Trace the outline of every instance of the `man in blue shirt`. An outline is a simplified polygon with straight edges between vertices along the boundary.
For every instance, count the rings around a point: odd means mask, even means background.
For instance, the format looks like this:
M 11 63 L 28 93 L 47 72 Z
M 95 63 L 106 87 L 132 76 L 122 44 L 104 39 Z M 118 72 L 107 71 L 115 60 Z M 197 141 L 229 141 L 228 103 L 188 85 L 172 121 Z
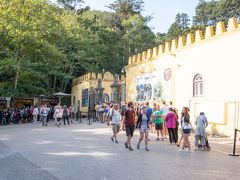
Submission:
M 152 124 L 152 119 L 153 109 L 149 106 L 149 102 L 144 103 L 146 104 L 146 113 L 150 118 L 150 128 L 151 134 L 153 131 L 153 127 L 152 126 L 153 122 Z

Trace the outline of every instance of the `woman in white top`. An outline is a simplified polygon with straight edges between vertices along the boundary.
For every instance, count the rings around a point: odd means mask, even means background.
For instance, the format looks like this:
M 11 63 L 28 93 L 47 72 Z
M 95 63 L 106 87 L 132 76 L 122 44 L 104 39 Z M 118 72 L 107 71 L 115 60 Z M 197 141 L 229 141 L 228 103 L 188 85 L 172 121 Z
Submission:
M 55 110 L 54 116 L 57 120 L 56 126 L 57 124 L 58 128 L 60 125 L 60 121 L 62 118 L 63 111 L 61 107 L 59 106 L 57 106 Z
M 118 143 L 117 136 L 117 132 L 118 134 L 120 130 L 121 116 L 121 115 L 119 111 L 119 107 L 118 104 L 115 104 L 114 107 L 111 112 L 109 120 L 110 118 L 113 132 L 113 137 L 112 135 L 111 140 L 114 142 L 115 139 L 115 143 Z
M 39 114 L 39 110 L 37 106 L 35 106 L 33 110 L 33 118 L 34 122 L 37 122 L 37 119 Z

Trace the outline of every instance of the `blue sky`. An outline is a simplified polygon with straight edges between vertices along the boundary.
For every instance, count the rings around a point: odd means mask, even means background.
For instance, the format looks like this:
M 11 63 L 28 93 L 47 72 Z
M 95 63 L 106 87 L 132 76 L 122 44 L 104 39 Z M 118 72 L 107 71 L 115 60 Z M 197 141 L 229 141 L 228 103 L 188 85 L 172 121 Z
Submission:
M 143 15 L 152 15 L 153 19 L 147 24 L 151 27 L 154 32 L 159 32 L 163 33 L 167 31 L 171 24 L 174 22 L 175 16 L 178 12 L 183 13 L 183 12 L 188 14 L 189 15 L 191 20 L 195 12 L 195 8 L 199 1 L 200 0 L 144 0 L 145 4 Z M 84 6 L 89 6 L 92 8 L 90 9 L 103 10 L 107 11 L 110 10 L 104 6 L 108 5 L 115 1 L 113 0 L 84 0 L 85 2 Z M 49 1 L 56 2 L 56 0 L 55 0 L 51 0 Z

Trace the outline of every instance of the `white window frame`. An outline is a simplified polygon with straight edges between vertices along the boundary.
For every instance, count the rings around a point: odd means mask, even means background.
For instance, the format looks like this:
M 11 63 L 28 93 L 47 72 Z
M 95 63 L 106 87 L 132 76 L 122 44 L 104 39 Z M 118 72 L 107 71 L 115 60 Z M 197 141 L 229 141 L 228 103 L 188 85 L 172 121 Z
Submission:
M 204 79 L 202 75 L 201 74 L 197 74 L 194 76 L 193 83 L 193 97 L 200 97 L 204 96 Z

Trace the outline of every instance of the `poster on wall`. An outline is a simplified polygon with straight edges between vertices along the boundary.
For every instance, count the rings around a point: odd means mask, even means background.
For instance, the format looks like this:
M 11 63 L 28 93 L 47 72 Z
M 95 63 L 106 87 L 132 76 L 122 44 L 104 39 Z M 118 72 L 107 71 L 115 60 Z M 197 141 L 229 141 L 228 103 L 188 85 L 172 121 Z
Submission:
M 168 99 L 171 95 L 171 89 L 170 84 L 171 86 L 170 78 L 166 79 L 163 72 L 159 71 L 155 71 L 155 72 L 147 74 L 141 75 L 142 76 L 137 76 L 135 80 L 136 88 L 136 93 L 137 91 L 136 97 L 136 101 L 149 101 L 163 99 Z

